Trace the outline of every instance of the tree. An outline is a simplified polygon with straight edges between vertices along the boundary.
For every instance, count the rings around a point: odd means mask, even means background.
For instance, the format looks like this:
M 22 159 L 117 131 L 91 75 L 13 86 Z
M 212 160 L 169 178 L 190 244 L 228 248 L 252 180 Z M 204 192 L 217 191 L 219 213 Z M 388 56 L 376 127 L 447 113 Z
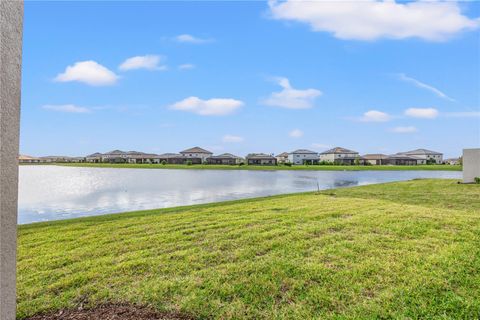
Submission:
M 354 162 L 354 163 L 356 166 L 360 165 L 360 161 L 358 156 L 356 156 Z

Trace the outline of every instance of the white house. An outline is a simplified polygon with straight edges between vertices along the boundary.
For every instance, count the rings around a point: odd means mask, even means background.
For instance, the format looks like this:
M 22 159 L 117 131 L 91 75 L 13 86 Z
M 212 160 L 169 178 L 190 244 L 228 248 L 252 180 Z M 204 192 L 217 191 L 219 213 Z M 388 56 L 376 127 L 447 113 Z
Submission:
M 418 149 L 410 151 L 397 153 L 400 155 L 405 155 L 413 157 L 418 159 L 416 164 L 424 164 L 428 162 L 433 162 L 437 164 L 441 164 L 443 161 L 443 154 L 438 152 L 425 149 Z
M 209 151 L 199 147 L 192 147 L 194 148 L 187 149 L 180 152 L 180 154 L 186 157 L 193 158 L 200 158 L 202 161 L 202 163 L 207 161 L 205 160 L 213 155 L 213 153 Z
M 355 151 L 340 147 L 336 147 L 331 149 L 330 149 L 319 154 L 319 159 L 322 163 L 322 161 L 336 163 L 349 164 L 353 164 L 355 163 L 355 159 L 359 158 L 359 153 Z
M 288 154 L 288 162 L 289 162 L 296 165 L 311 164 L 318 164 L 319 160 L 319 157 L 317 152 L 304 149 L 298 149 Z

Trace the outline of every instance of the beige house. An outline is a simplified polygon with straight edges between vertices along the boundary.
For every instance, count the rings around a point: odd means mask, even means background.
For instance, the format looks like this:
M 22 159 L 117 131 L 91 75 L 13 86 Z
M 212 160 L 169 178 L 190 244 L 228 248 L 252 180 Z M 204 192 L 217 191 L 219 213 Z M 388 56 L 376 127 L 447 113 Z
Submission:
M 102 162 L 102 154 L 98 152 L 96 152 L 96 153 L 88 155 L 85 158 L 86 162 L 95 163 Z
M 365 163 L 373 165 L 384 165 L 388 163 L 388 155 L 382 154 L 367 154 L 362 156 L 362 157 L 365 161 Z
M 319 154 L 319 159 L 320 161 L 342 164 L 354 164 L 356 159 L 361 159 L 358 152 L 344 148 L 340 147 L 337 147 L 330 149 Z
M 213 153 L 209 151 L 199 147 L 192 147 L 194 148 L 187 149 L 180 152 L 180 154 L 186 157 L 191 158 L 200 158 L 202 162 L 206 162 L 207 158 L 213 156 Z
M 262 153 L 253 153 L 248 155 L 247 154 L 246 160 L 248 165 L 277 165 L 277 158 L 271 155 L 269 155 Z
M 19 163 L 40 163 L 41 159 L 39 158 L 26 155 L 19 155 L 18 159 L 19 161 Z
M 425 164 L 428 162 L 432 162 L 437 164 L 441 164 L 443 161 L 443 154 L 438 152 L 425 149 L 415 149 L 417 150 L 413 150 L 405 152 L 400 152 L 397 154 L 401 155 L 405 155 L 413 157 L 417 159 L 417 164 Z
M 283 164 L 288 162 L 288 158 L 289 154 L 288 152 L 285 152 L 281 153 L 275 156 L 277 160 L 278 163 Z
M 448 158 L 450 159 L 446 159 L 442 162 L 445 164 L 450 165 L 460 165 L 461 163 L 460 158 Z
M 243 162 L 242 158 L 229 153 L 225 153 L 223 154 L 209 157 L 206 162 L 209 164 L 214 164 L 233 165 L 237 165 Z

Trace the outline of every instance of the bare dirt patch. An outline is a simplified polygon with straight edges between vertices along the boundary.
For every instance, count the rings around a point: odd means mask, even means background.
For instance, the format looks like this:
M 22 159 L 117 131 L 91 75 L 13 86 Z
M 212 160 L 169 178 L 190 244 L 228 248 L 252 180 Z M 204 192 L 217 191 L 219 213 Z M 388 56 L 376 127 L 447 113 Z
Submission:
M 195 320 L 192 316 L 174 312 L 160 312 L 148 307 L 139 306 L 128 304 L 106 304 L 90 308 L 85 308 L 61 310 L 54 313 L 36 315 L 25 320 L 148 320 Z

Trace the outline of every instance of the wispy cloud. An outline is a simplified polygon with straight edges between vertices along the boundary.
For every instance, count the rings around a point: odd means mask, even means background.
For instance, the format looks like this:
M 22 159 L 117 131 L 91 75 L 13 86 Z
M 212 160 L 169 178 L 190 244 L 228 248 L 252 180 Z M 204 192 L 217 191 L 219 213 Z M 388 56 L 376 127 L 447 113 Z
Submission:
M 222 141 L 228 143 L 239 143 L 244 141 L 244 138 L 240 136 L 230 135 L 228 134 L 222 137 Z
M 175 40 L 178 42 L 182 43 L 201 44 L 209 43 L 214 41 L 214 39 L 210 38 L 202 38 L 198 37 L 188 34 L 182 34 L 177 36 L 176 35 Z
M 412 2 L 366 0 L 362 1 L 300 1 L 292 0 L 284 1 L 270 0 L 269 5 L 272 18 L 280 20 L 296 21 L 308 24 L 314 31 L 332 33 L 336 38 L 371 41 L 383 38 L 394 39 L 419 38 L 431 41 L 443 41 L 464 30 L 473 30 L 479 28 L 480 22 L 479 18 L 470 18 L 466 15 L 462 15 L 460 6 L 454 1 L 410 1 Z
M 403 133 L 401 134 L 410 133 L 414 133 L 418 131 L 416 127 L 412 126 L 399 126 L 394 128 L 393 128 L 389 131 L 396 133 Z
M 293 138 L 299 138 L 303 136 L 304 135 L 303 131 L 302 131 L 299 129 L 295 129 L 289 132 L 289 136 Z
M 434 108 L 410 108 L 406 110 L 405 111 L 405 115 L 409 117 L 419 118 L 432 119 L 436 118 L 439 114 L 438 110 Z
M 401 72 L 398 76 L 400 80 L 411 83 L 412 84 L 419 88 L 427 90 L 433 93 L 439 97 L 453 102 L 455 100 L 448 96 L 443 92 L 431 85 L 422 82 L 418 80 L 408 76 L 402 73 Z
M 190 70 L 195 68 L 195 65 L 193 64 L 182 64 L 178 66 L 178 69 L 181 70 Z
M 116 83 L 119 77 L 113 72 L 104 66 L 94 61 L 90 60 L 88 61 L 83 61 L 77 62 L 72 65 L 67 67 L 64 72 L 57 75 L 54 80 L 58 82 L 68 82 L 75 81 L 85 83 L 89 85 L 96 86 L 103 86 L 112 85 Z
M 376 110 L 372 110 L 365 112 L 361 118 L 360 116 L 360 121 L 365 122 L 385 122 L 390 121 L 392 117 L 388 114 L 387 113 Z
M 260 101 L 265 105 L 285 108 L 292 109 L 305 109 L 312 108 L 317 97 L 318 97 L 323 93 L 319 90 L 315 89 L 306 89 L 302 90 L 298 89 L 294 89 L 291 85 L 288 79 L 283 77 L 279 78 L 274 78 L 276 83 L 284 89 L 279 92 L 275 92 L 271 93 L 269 97 Z
M 205 100 L 192 96 L 175 103 L 170 106 L 171 109 L 176 110 L 189 112 L 205 116 L 222 116 L 227 115 L 232 113 L 244 105 L 242 101 L 234 99 L 228 98 L 216 98 Z
M 145 55 L 143 56 L 136 56 L 126 59 L 119 67 L 120 70 L 125 71 L 141 69 L 152 70 L 165 70 L 168 68 L 164 65 L 161 65 L 160 62 L 166 58 L 159 55 Z
M 469 111 L 465 112 L 444 112 L 440 114 L 445 117 L 458 118 L 480 118 L 480 111 Z
M 52 111 L 70 113 L 90 113 L 91 111 L 89 108 L 77 106 L 72 104 L 65 104 L 63 105 L 43 105 L 42 107 L 43 109 Z

